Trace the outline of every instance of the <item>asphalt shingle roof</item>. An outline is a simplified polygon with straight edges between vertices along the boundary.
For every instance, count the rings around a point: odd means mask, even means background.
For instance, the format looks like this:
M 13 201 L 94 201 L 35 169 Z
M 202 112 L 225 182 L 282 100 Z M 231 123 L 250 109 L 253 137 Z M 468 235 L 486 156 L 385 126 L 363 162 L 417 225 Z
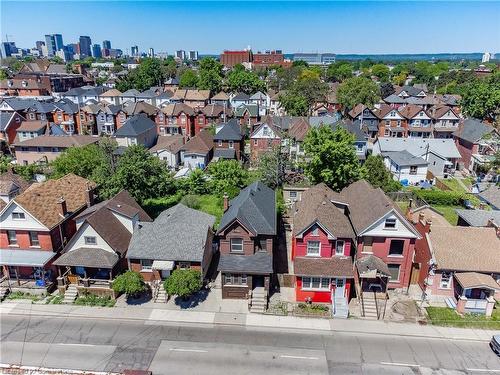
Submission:
M 243 135 L 240 129 L 240 126 L 237 119 L 232 119 L 224 124 L 222 128 L 213 136 L 214 141 L 222 140 L 225 141 L 225 140 L 230 141 L 228 140 L 239 141 L 243 139 Z
M 487 226 L 489 220 L 493 218 L 494 222 L 500 225 L 500 210 L 475 210 L 459 209 L 455 209 L 456 213 L 458 214 L 459 218 L 461 218 L 471 226 L 476 227 L 482 227 Z
M 491 133 L 495 129 L 490 125 L 486 124 L 476 119 L 466 119 L 460 126 L 458 130 L 454 134 L 454 136 L 472 143 L 476 143 L 483 137 L 487 134 Z
M 119 259 L 119 256 L 115 253 L 99 248 L 79 248 L 63 254 L 52 264 L 63 266 L 79 266 L 95 268 L 113 268 Z
M 353 265 L 351 257 L 343 256 L 334 256 L 329 258 L 324 258 L 298 257 L 294 259 L 294 274 L 302 276 L 332 277 L 344 277 L 353 278 Z
M 272 256 L 265 252 L 258 252 L 252 255 L 236 255 L 232 254 L 226 255 L 221 255 L 219 262 L 218 269 L 220 272 L 251 273 L 269 274 L 273 272 L 273 263 Z
M 156 124 L 143 113 L 131 117 L 115 132 L 115 136 L 120 137 L 136 136 L 144 133 L 154 128 L 156 128 Z
M 390 158 L 396 165 L 401 166 L 428 165 L 427 161 L 420 157 L 415 156 L 405 150 L 401 150 L 403 151 L 389 152 L 383 153 L 383 156 Z

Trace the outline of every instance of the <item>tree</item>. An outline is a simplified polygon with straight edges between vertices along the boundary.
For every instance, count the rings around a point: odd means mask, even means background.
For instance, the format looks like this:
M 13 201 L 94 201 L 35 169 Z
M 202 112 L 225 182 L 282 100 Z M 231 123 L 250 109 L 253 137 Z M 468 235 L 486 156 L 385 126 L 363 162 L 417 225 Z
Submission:
M 3 80 L 7 79 L 8 78 L 8 74 L 7 74 L 6 70 L 2 69 L 0 69 L 0 81 Z
M 329 65 L 327 69 L 326 74 L 328 80 L 334 82 L 341 82 L 353 76 L 353 66 L 349 62 L 345 61 L 339 61 Z
M 275 189 L 282 186 L 285 181 L 286 171 L 290 165 L 288 153 L 283 153 L 280 146 L 276 146 L 270 151 L 259 156 L 257 169 L 259 173 L 261 181 L 271 188 Z
M 362 77 L 354 77 L 346 80 L 340 84 L 337 93 L 337 98 L 339 102 L 343 107 L 345 111 L 348 111 L 358 104 L 363 104 L 369 107 L 371 107 L 380 100 L 379 90 L 377 85 L 370 79 Z
M 395 93 L 395 90 L 391 83 L 382 83 L 380 87 L 380 92 L 381 98 L 386 98 L 391 95 Z
M 383 158 L 379 155 L 369 155 L 361 169 L 361 174 L 362 178 L 366 179 L 372 186 L 377 188 L 379 187 L 386 192 L 395 191 L 399 190 L 401 184 L 393 179 L 391 173 L 387 169 L 384 164 Z
M 309 105 L 306 98 L 302 95 L 296 93 L 292 91 L 293 92 L 286 92 L 280 95 L 279 98 L 281 105 L 285 110 L 288 115 L 293 116 L 307 116 L 309 113 Z
M 289 90 L 288 90 L 279 98 L 288 115 L 301 116 L 305 116 L 310 115 L 312 106 L 316 103 L 325 101 L 328 90 L 328 85 L 321 81 L 319 74 L 316 70 L 308 69 L 303 69 L 296 81 Z
M 189 176 L 187 179 L 187 185 L 189 189 L 189 193 L 194 194 L 205 194 L 207 191 L 207 184 L 206 177 L 204 173 L 201 169 L 195 169 Z
M 143 276 L 138 272 L 132 271 L 127 271 L 122 274 L 117 276 L 113 282 L 112 287 L 115 293 L 125 293 L 128 297 L 137 295 L 141 293 L 146 290 L 146 286 L 144 282 Z
M 317 183 L 324 182 L 334 190 L 339 191 L 343 188 L 359 178 L 360 172 L 360 167 L 354 146 L 354 136 L 349 133 L 344 129 L 338 126 L 335 131 L 329 126 L 323 125 L 317 128 L 311 128 L 305 138 L 304 142 L 304 146 L 307 162 L 304 166 L 305 173 L 313 183 Z
M 127 148 L 125 152 L 118 161 L 115 172 L 104 184 L 100 190 L 102 195 L 106 198 L 111 197 L 122 190 L 127 190 L 140 204 L 149 198 L 157 198 L 167 195 L 172 192 L 174 184 L 173 178 L 167 168 L 166 164 L 162 161 L 148 152 L 143 146 L 132 146 Z
M 207 173 L 210 177 L 209 186 L 216 194 L 221 195 L 225 193 L 232 197 L 237 195 L 239 190 L 245 186 L 249 176 L 247 170 L 243 168 L 239 162 L 235 160 L 221 160 L 209 164 Z
M 198 88 L 204 90 L 209 90 L 213 93 L 216 93 L 220 91 L 222 87 L 223 67 L 218 61 L 212 58 L 206 57 L 200 61 L 199 68 L 199 73 Z
M 408 73 L 403 71 L 403 72 L 393 76 L 392 81 L 395 85 L 399 85 L 400 86 L 404 85 L 407 79 L 408 75 Z
M 153 86 L 161 86 L 167 76 L 162 61 L 156 58 L 144 58 L 138 67 L 130 72 L 117 83 L 117 89 L 123 92 L 131 88 L 134 88 L 140 91 L 146 90 Z
M 386 64 L 376 64 L 371 67 L 371 74 L 379 79 L 379 81 L 384 82 L 388 82 L 389 80 L 389 75 L 390 71 Z
M 465 86 L 461 102 L 464 113 L 468 116 L 484 120 L 495 121 L 500 114 L 500 83 L 496 77 L 500 77 L 499 72 L 488 79 L 474 82 Z
M 172 273 L 164 282 L 164 287 L 168 295 L 175 295 L 180 297 L 185 298 L 195 293 L 201 289 L 202 283 L 200 271 L 192 269 L 175 269 Z
M 0 174 L 2 174 L 6 172 L 11 164 L 12 158 L 8 156 L 1 154 L 0 155 Z
M 252 94 L 258 91 L 264 91 L 266 87 L 265 82 L 260 79 L 257 74 L 251 71 L 247 71 L 241 64 L 237 64 L 228 74 L 225 81 L 226 85 L 230 91 L 235 92 L 243 92 L 248 94 Z
M 188 69 L 184 71 L 180 77 L 179 82 L 179 87 L 184 88 L 193 88 L 197 87 L 199 78 L 195 71 L 191 69 Z

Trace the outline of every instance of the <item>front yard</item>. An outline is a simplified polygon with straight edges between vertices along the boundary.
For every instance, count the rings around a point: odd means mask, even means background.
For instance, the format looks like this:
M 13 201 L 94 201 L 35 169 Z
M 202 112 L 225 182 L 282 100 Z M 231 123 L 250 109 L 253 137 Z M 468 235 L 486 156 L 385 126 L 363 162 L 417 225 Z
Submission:
M 496 330 L 500 329 L 500 304 L 497 303 L 490 319 L 483 315 L 473 314 L 465 314 L 464 316 L 460 316 L 454 309 L 442 307 L 428 307 L 426 308 L 429 318 L 429 323 L 433 325 L 453 327 L 468 328 L 489 329 Z

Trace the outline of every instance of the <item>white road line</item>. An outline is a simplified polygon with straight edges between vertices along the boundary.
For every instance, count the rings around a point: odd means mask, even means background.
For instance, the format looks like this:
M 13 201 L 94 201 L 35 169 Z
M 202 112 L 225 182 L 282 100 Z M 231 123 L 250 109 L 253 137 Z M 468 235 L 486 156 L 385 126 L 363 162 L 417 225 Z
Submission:
M 90 344 L 86 344 L 70 343 L 55 343 L 55 345 L 59 345 L 72 346 L 77 346 L 90 347 L 94 347 L 98 345 Z
M 312 357 L 302 356 L 284 355 L 280 355 L 281 358 L 299 359 L 317 360 L 320 359 L 317 357 Z
M 500 369 L 480 369 L 472 368 L 468 368 L 465 370 L 472 372 L 479 372 L 496 373 L 500 373 Z
M 397 366 L 408 367 L 420 367 L 420 365 L 418 364 L 403 363 L 385 362 L 380 362 L 380 364 L 385 365 Z
M 191 349 L 173 348 L 168 349 L 171 351 L 186 352 L 206 353 L 208 352 L 207 350 L 195 349 Z

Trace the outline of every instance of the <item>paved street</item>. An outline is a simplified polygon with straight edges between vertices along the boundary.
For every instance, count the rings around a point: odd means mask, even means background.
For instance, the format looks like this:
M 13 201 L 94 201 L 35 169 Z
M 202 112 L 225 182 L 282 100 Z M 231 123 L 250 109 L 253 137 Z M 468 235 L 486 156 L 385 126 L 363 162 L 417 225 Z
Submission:
M 500 360 L 491 351 L 486 342 L 458 340 L 333 332 L 317 333 L 303 333 L 218 325 L 174 324 L 167 322 L 138 322 L 73 318 L 50 318 L 9 315 L 1 316 L 1 362 L 35 366 L 114 371 L 126 368 L 151 369 L 154 374 L 218 374 L 222 371 L 237 374 L 256 374 L 264 372 L 274 374 L 461 374 L 500 373 Z

